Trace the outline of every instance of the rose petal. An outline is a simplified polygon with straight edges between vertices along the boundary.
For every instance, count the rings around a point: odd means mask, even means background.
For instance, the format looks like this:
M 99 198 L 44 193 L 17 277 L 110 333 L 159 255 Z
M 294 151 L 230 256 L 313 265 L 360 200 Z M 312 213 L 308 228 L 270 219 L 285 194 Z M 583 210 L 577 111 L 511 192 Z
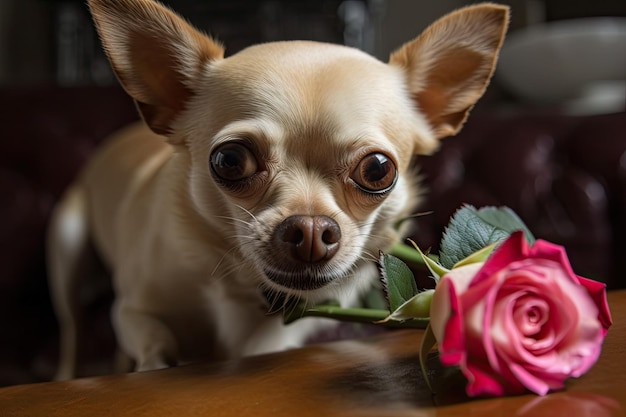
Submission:
M 540 334 L 550 315 L 550 311 L 548 303 L 544 300 L 525 294 L 515 299 L 515 304 L 512 308 L 512 312 L 513 320 L 520 333 L 528 339 L 532 336 L 536 336 Z
M 498 286 L 487 293 L 483 318 L 482 329 L 482 342 L 489 362 L 496 371 L 500 372 L 497 359 L 496 347 L 494 345 L 491 332 L 489 330 L 493 321 L 493 313 L 496 306 L 497 296 L 499 292 L 498 290 L 499 286 Z M 498 283 L 501 281 L 499 278 Z
M 470 342 L 467 348 L 468 353 L 471 357 L 486 358 L 495 369 L 499 373 L 498 362 L 494 360 L 497 354 L 487 330 L 491 327 L 489 323 L 492 319 L 492 312 L 500 285 L 500 278 L 495 274 L 490 280 L 484 280 L 478 284 L 470 288 L 463 294 L 459 297 L 462 306 L 465 306 L 464 313 L 464 322 L 466 337 L 466 343 Z
M 538 378 L 530 373 L 522 366 L 513 362 L 509 367 L 511 371 L 520 382 L 529 390 L 534 392 L 539 395 L 546 395 L 549 391 L 551 387 L 544 380 Z M 561 388 L 559 387 L 552 387 L 553 388 Z
M 495 372 L 502 374 L 502 367 L 495 364 L 503 362 L 508 365 L 516 364 L 526 369 L 533 369 L 532 374 L 547 379 L 560 381 L 572 375 L 573 366 L 588 368 L 595 362 L 594 355 L 580 355 L 589 359 L 584 362 L 575 356 L 559 351 L 558 342 L 564 341 L 566 347 L 574 341 L 581 341 L 586 339 L 580 336 L 580 325 L 577 329 L 573 324 L 578 322 L 580 314 L 593 318 L 597 315 L 595 308 L 585 295 L 581 294 L 588 302 L 582 301 L 576 305 L 564 293 L 575 294 L 583 289 L 563 276 L 555 279 L 561 284 L 552 283 L 552 291 L 544 287 L 542 279 L 536 280 L 537 288 L 527 284 L 526 291 L 518 290 L 524 286 L 514 285 L 512 290 L 508 285 L 509 281 L 504 284 L 499 295 L 493 312 L 494 320 L 490 331 L 495 351 L 495 355 L 488 355 L 489 361 Z M 550 318 L 539 335 L 534 338 L 529 338 L 520 331 L 514 316 L 516 302 L 528 303 L 533 297 L 549 307 Z M 596 346 L 598 341 L 591 330 L 592 346 Z M 573 332 L 578 336 L 573 339 L 567 335 Z M 546 374 L 547 368 L 555 375 Z M 596 331 L 598 327 L 597 320 L 591 320 L 596 322 Z M 534 280 L 525 278 L 529 283 Z M 568 289 L 563 291 L 562 284 Z M 555 387 L 559 384 L 548 384 Z M 521 382 L 526 384 L 526 378 Z M 515 281 L 512 277 L 510 281 Z
M 584 288 L 566 279 L 556 279 L 552 294 L 547 293 L 554 297 L 550 302 L 550 333 L 545 333 L 539 341 L 530 348 L 525 340 L 511 335 L 511 345 L 499 344 L 498 354 L 504 358 L 509 357 L 511 362 L 521 366 L 536 377 L 544 380 L 552 387 L 560 387 L 563 380 L 569 377 L 580 376 L 590 368 L 597 360 L 603 335 L 601 326 L 597 318 L 597 310 L 591 299 L 586 296 Z M 561 292 L 570 296 L 557 297 Z M 557 338 L 551 332 L 555 331 Z M 572 326 L 572 319 L 576 326 Z M 505 317 L 509 314 L 504 312 Z M 524 379 L 522 383 L 527 384 Z
M 572 281 L 578 283 L 586 288 L 599 310 L 599 314 L 598 318 L 602 324 L 604 330 L 602 335 L 605 335 L 612 323 L 612 319 L 606 296 L 606 285 L 600 282 L 582 277 L 575 274 L 571 266 L 564 247 L 560 246 L 541 240 L 537 240 L 535 244 L 529 252 L 529 256 L 534 258 L 539 257 L 545 259 L 550 259 L 559 263 L 567 272 Z
M 528 244 L 522 231 L 515 232 L 496 249 L 484 264 L 482 269 L 477 273 L 470 285 L 473 286 L 478 284 L 484 280 L 487 280 L 496 273 L 502 270 L 512 263 L 525 258 L 525 254 L 527 251 Z
M 513 312 L 517 299 L 526 293 L 522 291 L 511 294 L 508 298 L 499 300 L 497 309 L 494 315 L 496 317 L 489 332 L 491 333 L 494 345 L 495 353 L 494 357 L 490 358 L 490 363 L 499 362 L 504 362 L 507 366 L 513 363 L 527 364 L 538 366 L 548 366 L 550 362 L 549 356 L 542 355 L 555 347 L 555 337 L 549 334 L 551 330 L 548 330 L 548 340 L 542 339 L 540 343 L 547 345 L 546 349 L 534 351 L 528 348 L 529 344 L 537 342 L 521 335 L 513 318 Z M 537 350 L 541 346 L 535 346 Z
M 606 284 L 579 276 L 578 278 L 581 285 L 585 288 L 599 310 L 598 318 L 603 327 L 603 336 L 605 336 L 609 328 L 612 324 L 612 319 L 608 303 L 606 292 Z
M 524 291 L 516 288 L 510 289 L 504 284 L 494 308 L 493 319 L 486 332 L 493 341 L 495 353 L 488 360 L 493 364 L 497 362 L 496 357 L 503 357 L 506 362 L 533 363 L 539 359 L 534 356 L 541 351 L 534 352 L 527 347 L 532 343 L 526 335 L 521 332 L 514 318 L 514 312 L 519 299 L 534 299 L 540 302 L 550 303 L 545 300 L 543 295 L 536 294 L 532 286 L 528 286 Z M 557 341 L 553 329 L 554 322 L 558 314 L 550 315 L 551 320 L 545 324 L 535 339 L 539 341 L 534 349 L 552 349 Z M 563 327 L 571 327 L 571 323 L 566 323 Z M 550 309 L 546 314 L 552 314 Z
M 564 309 L 560 306 L 549 303 L 550 319 L 537 337 L 527 337 L 519 332 L 513 318 L 514 305 L 517 300 L 513 299 L 507 303 L 506 310 L 502 309 L 502 319 L 494 323 L 494 328 L 503 327 L 506 335 L 497 345 L 498 355 L 505 357 L 509 361 L 542 368 L 550 366 L 556 359 L 551 355 L 560 349 L 559 345 L 566 339 L 571 331 L 575 331 L 572 320 L 576 318 L 576 313 L 571 317 L 568 312 L 575 312 L 574 309 Z
M 472 363 L 468 363 L 466 367 L 461 367 L 461 371 L 467 379 L 466 392 L 468 396 L 472 397 L 484 395 L 501 396 L 510 391 L 506 391 L 500 380 L 495 377 L 492 371 L 489 370 L 485 371 L 479 367 Z
M 566 272 L 566 276 L 573 282 L 577 284 L 579 283 L 578 277 L 574 272 L 568 258 L 564 247 L 540 239 L 535 242 L 533 246 L 528 249 L 527 256 L 528 259 L 543 259 L 550 260 L 557 263 Z
M 552 327 L 560 329 L 560 334 L 567 334 L 575 324 L 577 319 L 569 314 L 554 314 L 562 308 L 553 312 L 553 303 L 572 303 L 571 291 L 577 291 L 572 289 L 580 287 L 570 281 L 568 277 L 560 271 L 559 266 L 551 261 L 541 260 L 527 260 L 518 262 L 511 266 L 511 270 L 508 274 L 506 283 L 504 286 L 507 291 L 523 291 L 529 295 L 546 301 L 550 307 L 550 317 L 548 323 Z M 512 309 L 508 313 L 513 314 Z M 577 309 L 572 306 L 571 309 Z
M 453 366 L 461 364 L 465 362 L 466 355 L 462 314 L 458 300 L 456 296 L 454 284 L 450 281 L 449 289 L 450 303 L 450 314 L 446 323 L 444 332 L 445 336 L 439 343 L 440 360 L 444 365 Z
M 467 291 L 468 286 L 473 277 L 483 264 L 477 263 L 455 269 L 441 278 L 437 286 L 431 303 L 430 318 L 430 325 L 437 341 L 441 342 L 444 338 L 445 330 L 445 325 L 451 314 L 451 301 L 452 297 L 457 298 L 457 294 L 462 294 Z M 454 286 L 454 289 L 450 290 L 449 286 Z
M 533 338 L 524 338 L 522 341 L 524 348 L 534 355 L 541 355 L 546 353 L 555 346 L 556 336 L 554 329 L 543 330 L 545 332 L 542 338 L 538 340 Z

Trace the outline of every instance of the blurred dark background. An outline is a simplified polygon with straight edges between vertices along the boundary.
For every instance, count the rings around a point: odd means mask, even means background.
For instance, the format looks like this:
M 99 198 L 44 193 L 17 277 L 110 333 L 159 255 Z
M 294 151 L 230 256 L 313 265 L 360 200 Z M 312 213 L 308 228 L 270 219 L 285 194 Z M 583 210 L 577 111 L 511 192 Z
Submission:
M 606 282 L 611 289 L 626 287 L 626 75 L 621 59 L 626 57 L 626 41 L 619 41 L 624 31 L 625 0 L 507 0 L 513 11 L 510 31 L 497 75 L 461 134 L 445 141 L 439 154 L 418 159 L 428 193 L 420 209 L 434 213 L 419 218 L 413 238 L 423 247 L 435 248 L 447 219 L 460 204 L 507 205 L 516 210 L 538 237 L 566 246 L 576 272 Z M 0 386 L 49 380 L 55 370 L 57 351 L 57 325 L 51 309 L 46 281 L 44 247 L 46 223 L 56 201 L 101 140 L 120 126 L 138 119 L 132 102 L 117 84 L 101 49 L 83 0 L 0 0 L 0 253 Z M 168 0 L 170 6 L 226 45 L 228 55 L 254 43 L 286 39 L 309 39 L 348 44 L 385 60 L 391 51 L 420 32 L 441 15 L 471 2 L 460 0 L 421 1 L 407 0 L 261 0 Z M 85 335 L 81 342 L 81 376 L 110 371 L 115 341 L 107 315 L 112 295 L 107 279 L 92 279 L 81 296 L 85 312 Z M 565 36 L 544 31 L 545 27 L 581 19 Z M 592 42 L 614 38 L 601 58 L 590 53 L 602 49 Z M 586 38 L 561 45 L 559 39 L 575 37 L 580 34 Z M 613 69 L 610 75 L 595 73 L 599 69 Z
M 253 43 L 289 39 L 310 39 L 350 44 L 385 59 L 392 50 L 420 32 L 435 19 L 456 8 L 477 2 L 465 0 L 443 0 L 434 2 L 420 2 L 408 0 L 256 0 L 166 0 L 167 4 L 190 20 L 193 24 L 218 37 L 227 47 L 227 52 L 231 54 Z M 104 84 L 114 83 L 108 64 L 101 52 L 84 0 L 1 0 L 0 5 L 0 85 L 53 84 L 65 85 Z M 513 7 L 511 30 L 515 30 L 538 22 L 597 16 L 626 16 L 626 3 L 622 0 L 508 0 L 499 2 Z

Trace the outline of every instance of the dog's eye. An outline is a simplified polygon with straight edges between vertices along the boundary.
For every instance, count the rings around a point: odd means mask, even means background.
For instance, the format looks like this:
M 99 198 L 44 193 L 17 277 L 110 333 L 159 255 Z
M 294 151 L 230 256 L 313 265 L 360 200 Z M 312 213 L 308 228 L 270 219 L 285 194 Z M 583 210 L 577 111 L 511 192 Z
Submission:
M 258 170 L 258 163 L 253 153 L 245 146 L 239 143 L 227 143 L 217 148 L 212 154 L 210 160 L 212 169 L 216 176 L 225 181 L 239 181 L 253 176 Z
M 378 194 L 384 193 L 390 190 L 395 184 L 397 176 L 397 170 L 392 160 L 383 154 L 379 153 L 371 153 L 364 157 L 358 164 L 352 173 L 350 177 L 359 188 L 364 191 L 369 193 Z

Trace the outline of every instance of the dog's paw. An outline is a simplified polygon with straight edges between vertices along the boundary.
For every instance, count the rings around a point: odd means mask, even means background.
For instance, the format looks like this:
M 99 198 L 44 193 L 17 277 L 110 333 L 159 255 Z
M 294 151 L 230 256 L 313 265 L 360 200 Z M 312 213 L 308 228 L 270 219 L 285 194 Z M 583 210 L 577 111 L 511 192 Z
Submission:
M 135 370 L 138 372 L 150 371 L 169 368 L 172 367 L 177 366 L 177 362 L 173 360 L 168 360 L 161 358 L 155 358 L 157 357 L 139 361 L 138 360 Z
M 146 352 L 142 357 L 137 359 L 136 363 L 135 370 L 139 372 L 156 370 L 169 368 L 174 367 L 178 365 L 178 361 L 169 355 L 165 355 L 162 351 L 156 349 L 150 352 Z

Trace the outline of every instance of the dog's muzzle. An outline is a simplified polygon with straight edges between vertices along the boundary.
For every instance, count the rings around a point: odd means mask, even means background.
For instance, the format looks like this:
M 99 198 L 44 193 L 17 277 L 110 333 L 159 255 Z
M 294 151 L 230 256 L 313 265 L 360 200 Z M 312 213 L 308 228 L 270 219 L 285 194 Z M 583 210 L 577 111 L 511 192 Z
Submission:
M 337 222 L 328 216 L 318 215 L 293 215 L 282 221 L 276 229 L 272 237 L 272 247 L 275 252 L 274 261 L 276 268 L 266 269 L 265 273 L 269 280 L 283 287 L 298 290 L 314 290 L 323 287 L 337 278 L 336 274 L 325 273 L 327 263 L 335 256 L 339 249 L 341 241 L 341 230 Z

